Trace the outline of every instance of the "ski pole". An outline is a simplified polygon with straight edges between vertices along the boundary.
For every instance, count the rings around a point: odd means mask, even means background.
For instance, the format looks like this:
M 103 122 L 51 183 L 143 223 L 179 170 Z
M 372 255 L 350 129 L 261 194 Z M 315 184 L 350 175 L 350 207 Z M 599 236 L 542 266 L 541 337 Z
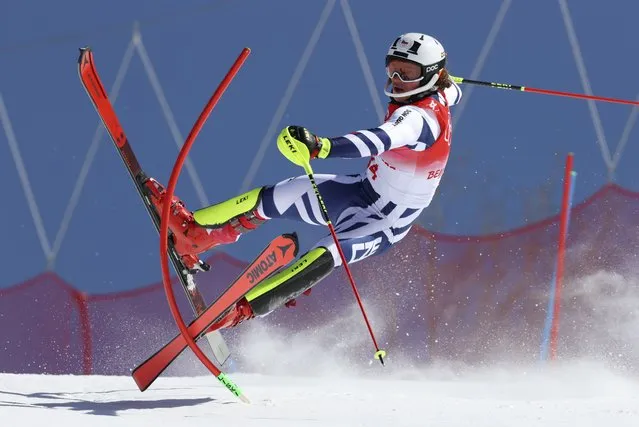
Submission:
M 302 165 L 310 181 L 322 212 L 323 217 L 326 222 L 335 243 L 355 296 L 372 340 L 376 350 L 374 357 L 380 360 L 381 364 L 384 365 L 384 358 L 386 354 L 385 350 L 380 349 L 378 345 L 358 291 L 353 277 L 340 244 L 334 228 L 328 214 L 328 212 L 318 187 L 314 179 L 314 173 L 309 162 L 307 161 L 302 161 Z
M 535 88 L 517 85 L 467 79 L 459 77 L 450 76 L 453 81 L 457 83 L 478 85 L 501 89 L 514 90 L 526 92 L 566 97 L 599 101 L 605 102 L 639 106 L 639 101 L 634 101 L 615 98 L 605 97 L 567 92 Z

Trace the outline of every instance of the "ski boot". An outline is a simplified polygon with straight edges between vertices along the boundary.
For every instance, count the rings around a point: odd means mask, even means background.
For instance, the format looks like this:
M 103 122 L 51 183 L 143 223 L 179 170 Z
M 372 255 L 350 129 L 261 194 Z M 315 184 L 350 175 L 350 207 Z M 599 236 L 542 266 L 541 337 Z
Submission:
M 266 220 L 257 214 L 257 208 L 261 195 L 261 187 L 227 201 L 193 212 L 189 211 L 181 200 L 174 195 L 171 201 L 169 224 L 175 250 L 179 254 L 184 265 L 193 273 L 200 271 L 208 271 L 210 266 L 197 256 L 221 244 L 235 243 L 243 233 L 256 228 Z M 165 201 L 166 190 L 158 181 L 149 177 L 144 183 L 145 190 L 158 215 L 161 215 L 162 207 Z
M 211 325 L 207 331 L 209 332 L 225 328 L 234 327 L 243 321 L 254 317 L 254 313 L 252 308 L 246 298 L 243 298 L 235 304 L 216 322 Z

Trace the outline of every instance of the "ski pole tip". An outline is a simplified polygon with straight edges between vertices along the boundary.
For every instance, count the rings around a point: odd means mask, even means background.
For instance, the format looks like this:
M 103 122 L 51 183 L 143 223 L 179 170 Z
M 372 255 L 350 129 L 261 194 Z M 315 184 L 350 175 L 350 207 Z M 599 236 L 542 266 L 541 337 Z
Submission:
M 376 352 L 374 356 L 376 359 L 380 360 L 381 364 L 384 365 L 384 357 L 386 357 L 386 351 L 381 349 L 377 351 Z

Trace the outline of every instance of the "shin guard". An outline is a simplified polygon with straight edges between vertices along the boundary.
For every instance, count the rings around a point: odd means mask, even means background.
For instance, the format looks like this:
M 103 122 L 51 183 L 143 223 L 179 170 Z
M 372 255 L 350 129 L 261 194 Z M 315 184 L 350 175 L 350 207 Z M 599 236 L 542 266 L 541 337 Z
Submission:
M 248 293 L 246 297 L 255 315 L 260 316 L 267 314 L 282 305 L 294 299 L 309 289 L 329 274 L 334 269 L 334 261 L 331 253 L 324 246 L 313 249 L 300 258 L 294 265 L 268 278 L 262 283 Z

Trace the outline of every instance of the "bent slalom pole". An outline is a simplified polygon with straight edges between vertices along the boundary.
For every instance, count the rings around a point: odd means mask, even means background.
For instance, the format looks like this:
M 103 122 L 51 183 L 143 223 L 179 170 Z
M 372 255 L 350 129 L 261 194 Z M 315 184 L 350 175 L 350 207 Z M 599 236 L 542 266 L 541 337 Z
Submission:
M 169 231 L 168 222 L 170 214 L 171 203 L 164 203 L 162 207 L 160 227 L 160 259 L 163 284 L 171 312 L 178 327 L 187 344 L 206 368 L 230 391 L 245 403 L 251 403 L 238 387 L 216 366 L 210 360 L 197 345 L 194 338 L 190 334 L 180 312 L 173 292 L 168 260 L 168 251 Z M 173 167 L 165 194 L 166 200 L 172 200 L 180 173 L 187 156 L 197 136 L 211 112 L 243 64 L 250 53 L 250 49 L 244 48 L 231 67 L 197 119 L 178 155 Z
M 615 98 L 605 97 L 552 90 L 541 89 L 517 85 L 467 79 L 459 77 L 449 76 L 455 83 L 470 84 L 490 87 L 500 89 L 514 90 L 518 91 L 557 96 L 598 101 L 611 103 L 624 104 L 628 105 L 639 106 L 639 101 L 634 101 Z

